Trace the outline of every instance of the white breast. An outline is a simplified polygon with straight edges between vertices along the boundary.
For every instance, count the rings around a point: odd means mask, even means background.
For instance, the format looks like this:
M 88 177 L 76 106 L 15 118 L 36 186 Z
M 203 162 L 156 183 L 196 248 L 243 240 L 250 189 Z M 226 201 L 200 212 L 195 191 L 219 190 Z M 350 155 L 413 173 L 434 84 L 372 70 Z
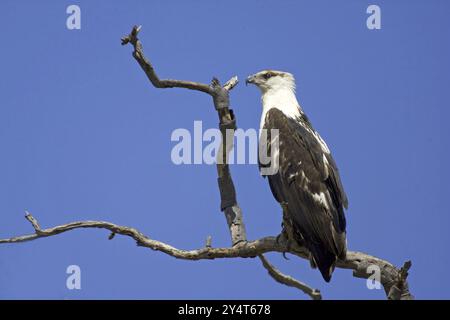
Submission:
M 263 109 L 261 117 L 260 126 L 261 130 L 263 128 L 267 112 L 271 110 L 272 108 L 276 108 L 283 112 L 287 117 L 292 118 L 296 118 L 300 116 L 300 106 L 297 100 L 294 92 L 289 88 L 277 88 L 279 89 L 269 90 L 262 95 L 262 99 Z

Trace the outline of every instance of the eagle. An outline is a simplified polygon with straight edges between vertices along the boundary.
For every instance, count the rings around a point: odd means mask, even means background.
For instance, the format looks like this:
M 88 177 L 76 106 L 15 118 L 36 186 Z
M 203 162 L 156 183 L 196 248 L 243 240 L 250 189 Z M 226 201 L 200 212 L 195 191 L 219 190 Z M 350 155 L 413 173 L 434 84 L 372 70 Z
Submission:
M 277 152 L 278 162 L 276 171 L 268 174 L 261 169 L 268 165 L 259 160 L 259 166 L 262 176 L 267 178 L 274 198 L 278 201 L 283 209 L 283 234 L 288 234 L 288 239 L 308 249 L 312 267 L 319 269 L 325 281 L 330 282 L 337 260 L 345 259 L 347 247 L 346 240 L 346 220 L 344 210 L 348 208 L 348 200 L 342 184 L 337 166 L 326 143 L 312 125 L 296 98 L 294 77 L 291 73 L 272 70 L 264 70 L 246 78 L 246 84 L 255 84 L 261 90 L 262 110 L 260 126 L 261 131 L 274 129 L 278 130 Z M 268 152 L 273 148 L 274 138 L 262 139 L 260 134 L 260 148 L 264 148 Z

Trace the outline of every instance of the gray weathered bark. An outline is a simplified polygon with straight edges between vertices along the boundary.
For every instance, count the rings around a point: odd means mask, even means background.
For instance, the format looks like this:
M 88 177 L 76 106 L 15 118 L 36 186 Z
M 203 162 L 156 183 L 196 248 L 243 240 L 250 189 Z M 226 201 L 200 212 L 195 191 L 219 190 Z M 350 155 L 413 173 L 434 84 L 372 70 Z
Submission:
M 79 228 L 96 228 L 105 229 L 111 232 L 108 239 L 113 239 L 116 234 L 127 236 L 135 240 L 139 246 L 162 252 L 179 259 L 192 260 L 231 258 L 253 258 L 258 257 L 270 275 L 278 282 L 299 289 L 313 299 L 321 299 L 320 292 L 297 280 L 280 272 L 262 255 L 269 252 L 289 253 L 301 258 L 309 259 L 309 254 L 306 248 L 288 242 L 284 234 L 274 237 L 266 237 L 252 241 L 247 241 L 242 212 L 238 204 L 234 185 L 226 159 L 232 147 L 232 139 L 227 142 L 226 130 L 236 130 L 236 120 L 229 102 L 229 92 L 238 82 L 237 77 L 233 77 L 223 87 L 215 77 L 210 85 L 195 82 L 169 79 L 160 80 L 149 60 L 145 58 L 142 46 L 137 36 L 141 28 L 135 26 L 130 34 L 122 38 L 122 45 L 130 43 L 134 46 L 133 56 L 144 71 L 151 83 L 157 88 L 184 88 L 204 92 L 212 97 L 214 105 L 219 117 L 219 125 L 223 138 L 217 166 L 219 190 L 221 197 L 221 209 L 225 214 L 233 246 L 225 248 L 212 248 L 211 243 L 211 237 L 207 239 L 205 247 L 194 250 L 181 250 L 170 245 L 150 238 L 136 229 L 102 221 L 84 221 L 74 222 L 46 229 L 42 229 L 36 219 L 27 212 L 26 217 L 33 227 L 35 232 L 31 234 L 4 239 L 0 239 L 0 244 L 24 242 L 55 235 Z M 375 265 L 381 270 L 381 281 L 388 299 L 413 299 L 408 287 L 407 278 L 411 262 L 406 262 L 403 267 L 397 268 L 389 262 L 361 252 L 348 251 L 346 261 L 338 261 L 337 267 L 353 270 L 353 276 L 359 278 L 369 278 L 368 267 Z

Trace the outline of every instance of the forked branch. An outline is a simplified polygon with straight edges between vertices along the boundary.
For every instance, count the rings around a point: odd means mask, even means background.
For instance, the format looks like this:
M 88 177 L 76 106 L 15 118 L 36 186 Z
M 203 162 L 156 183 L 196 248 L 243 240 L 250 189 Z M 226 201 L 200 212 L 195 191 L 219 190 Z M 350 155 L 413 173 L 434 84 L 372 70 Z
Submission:
M 309 258 L 306 248 L 289 245 L 284 237 L 269 236 L 257 240 L 243 242 L 231 247 L 213 248 L 208 240 L 204 247 L 193 250 L 182 250 L 160 241 L 152 239 L 136 229 L 103 221 L 85 221 L 73 222 L 41 230 L 37 221 L 31 214 L 27 213 L 26 218 L 33 225 L 34 233 L 0 240 L 0 244 L 25 242 L 53 236 L 76 229 L 85 228 L 107 229 L 113 236 L 117 234 L 130 237 L 140 246 L 164 253 L 178 259 L 189 260 L 205 260 L 231 258 L 254 258 L 270 252 L 288 253 L 304 259 Z M 337 267 L 340 268 L 353 270 L 353 275 L 358 278 L 367 278 L 372 275 L 367 272 L 369 266 L 377 266 L 381 273 L 381 282 L 389 299 L 413 299 L 409 292 L 406 277 L 410 262 L 405 263 L 405 266 L 399 269 L 387 261 L 369 255 L 361 252 L 348 251 L 346 260 L 338 263 Z M 265 267 L 273 278 L 281 283 L 298 288 L 314 299 L 319 299 L 319 290 L 312 289 L 298 281 L 281 273 L 266 261 L 260 257 Z
M 136 229 L 102 221 L 84 221 L 74 222 L 42 230 L 37 220 L 27 212 L 26 217 L 36 231 L 32 234 L 5 239 L 0 239 L 0 244 L 24 242 L 55 235 L 79 228 L 96 228 L 105 229 L 111 232 L 108 239 L 112 239 L 116 234 L 132 237 L 139 246 L 162 252 L 178 259 L 193 260 L 229 258 L 259 258 L 271 277 L 278 282 L 300 290 L 314 299 L 321 299 L 320 292 L 297 280 L 280 272 L 262 255 L 269 252 L 289 253 L 303 259 L 309 259 L 309 254 L 306 248 L 288 242 L 283 235 L 275 237 L 266 237 L 252 241 L 247 241 L 242 212 L 237 202 L 235 188 L 226 159 L 232 147 L 232 139 L 228 142 L 225 130 L 236 130 L 236 120 L 229 102 L 229 93 L 238 83 L 237 77 L 231 78 L 225 85 L 221 86 L 219 81 L 214 77 L 210 85 L 191 81 L 164 79 L 159 79 L 150 61 L 144 56 L 143 49 L 138 37 L 141 27 L 135 26 L 129 35 L 122 38 L 122 45 L 130 43 L 134 47 L 133 55 L 155 88 L 183 88 L 203 92 L 211 96 L 219 118 L 219 125 L 223 138 L 217 163 L 218 181 L 221 200 L 221 209 L 225 215 L 230 232 L 232 243 L 231 247 L 217 248 L 211 247 L 211 238 L 207 240 L 205 247 L 193 250 L 182 250 L 165 243 L 150 238 Z M 399 269 L 387 261 L 359 252 L 348 251 L 346 261 L 338 261 L 337 268 L 352 269 L 355 277 L 368 279 L 372 274 L 368 270 L 374 270 L 373 266 L 380 271 L 380 281 L 384 288 L 388 299 L 412 299 L 407 282 L 408 271 L 411 266 L 411 262 L 406 262 L 403 267 Z

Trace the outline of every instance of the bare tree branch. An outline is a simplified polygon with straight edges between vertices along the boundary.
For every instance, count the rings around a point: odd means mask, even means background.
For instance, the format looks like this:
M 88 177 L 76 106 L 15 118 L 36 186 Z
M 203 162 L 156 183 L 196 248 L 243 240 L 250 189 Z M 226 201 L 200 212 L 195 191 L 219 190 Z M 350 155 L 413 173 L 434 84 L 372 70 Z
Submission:
M 183 88 L 200 91 L 205 93 L 212 94 L 212 90 L 209 85 L 190 81 L 177 80 L 169 79 L 159 79 L 151 63 L 147 60 L 143 54 L 143 49 L 141 44 L 137 37 L 138 34 L 142 26 L 134 26 L 130 34 L 122 38 L 122 45 L 125 45 L 129 43 L 133 45 L 134 49 L 133 56 L 138 62 L 141 67 L 144 71 L 148 78 L 155 87 L 160 88 L 175 88 L 173 87 Z
M 321 300 L 322 298 L 320 291 L 316 289 L 312 289 L 305 284 L 289 276 L 282 273 L 271 264 L 262 254 L 258 256 L 261 261 L 263 265 L 267 270 L 270 276 L 274 278 L 278 282 L 285 285 L 297 288 L 310 296 L 313 300 Z
M 219 117 L 219 125 L 222 135 L 222 142 L 218 153 L 217 162 L 218 183 L 221 199 L 221 209 L 224 213 L 229 228 L 233 247 L 234 246 L 247 242 L 246 232 L 241 209 L 237 202 L 235 188 L 230 172 L 227 160 L 230 152 L 233 148 L 233 143 L 234 131 L 236 128 L 236 121 L 229 102 L 229 91 L 233 89 L 238 83 L 238 78 L 234 76 L 222 86 L 218 79 L 214 78 L 209 86 L 199 83 L 175 80 L 160 80 L 150 62 L 145 56 L 143 52 L 143 48 L 137 36 L 141 28 L 135 25 L 129 35 L 122 38 L 122 46 L 130 42 L 134 48 L 133 56 L 142 68 L 153 85 L 158 88 L 177 87 L 181 87 L 204 92 L 212 96 L 215 108 Z M 313 297 L 317 299 L 318 295 L 311 295 L 310 292 L 316 292 L 304 284 L 298 283 L 302 285 L 293 285 Z M 292 286 L 294 279 L 283 275 L 283 277 L 274 278 L 279 282 Z M 270 266 L 267 260 L 262 260 L 265 267 Z M 277 273 L 272 268 L 269 272 L 272 276 Z M 206 245 L 207 249 L 211 247 L 209 238 Z
M 231 138 L 236 128 L 236 120 L 229 103 L 229 93 L 238 83 L 237 77 L 231 78 L 225 85 L 221 86 L 219 81 L 214 78 L 210 85 L 195 82 L 169 79 L 160 80 L 149 60 L 145 58 L 141 44 L 137 36 L 142 27 L 135 26 L 130 34 L 122 38 L 122 44 L 132 43 L 134 50 L 133 55 L 153 85 L 158 88 L 170 88 L 177 87 L 200 91 L 209 94 L 213 99 L 214 105 L 219 117 L 219 125 L 223 138 L 217 162 L 218 181 L 221 200 L 221 209 L 225 214 L 232 241 L 232 247 L 226 248 L 214 248 L 211 244 L 211 237 L 207 238 L 205 247 L 193 250 L 182 250 L 165 243 L 150 238 L 134 228 L 126 227 L 103 221 L 78 221 L 42 230 L 37 220 L 27 212 L 25 217 L 33 226 L 35 233 L 6 239 L 0 239 L 0 244 L 24 242 L 55 235 L 80 228 L 96 228 L 105 229 L 111 232 L 108 239 L 113 239 L 116 234 L 127 236 L 133 238 L 139 246 L 162 252 L 178 259 L 193 260 L 228 258 L 259 258 L 271 277 L 283 284 L 299 289 L 314 299 L 321 299 L 320 291 L 311 288 L 305 284 L 277 270 L 262 254 L 270 252 L 289 253 L 304 259 L 309 259 L 309 253 L 307 249 L 296 244 L 290 243 L 282 234 L 276 237 L 266 237 L 252 241 L 247 241 L 241 210 L 237 202 L 235 188 L 226 159 L 233 145 L 233 139 L 227 139 L 227 130 L 231 130 Z M 371 275 L 368 271 L 370 266 L 377 266 L 381 273 L 380 281 L 384 288 L 388 299 L 413 299 L 408 287 L 407 278 L 411 262 L 407 261 L 402 268 L 398 269 L 387 261 L 359 252 L 348 251 L 346 261 L 338 261 L 337 268 L 352 269 L 354 277 L 368 279 Z
M 265 237 L 254 241 L 242 242 L 232 247 L 215 248 L 207 245 L 203 248 L 192 250 L 182 250 L 160 241 L 154 240 L 134 228 L 126 227 L 103 221 L 79 221 L 40 230 L 32 234 L 14 237 L 0 240 L 0 244 L 25 242 L 56 235 L 76 229 L 85 228 L 96 228 L 109 230 L 113 234 L 128 236 L 135 240 L 138 246 L 149 248 L 153 250 L 162 252 L 175 258 L 187 260 L 195 260 L 233 258 L 253 258 L 269 252 L 289 253 L 308 260 L 308 252 L 306 248 L 296 246 L 288 243 L 282 235 L 278 237 Z M 337 268 L 353 270 L 354 277 L 361 278 L 368 278 L 371 274 L 367 273 L 368 266 L 375 265 L 381 270 L 381 283 L 390 299 L 413 299 L 409 291 L 406 279 L 410 264 L 406 263 L 404 267 L 399 269 L 387 261 L 369 255 L 361 252 L 347 251 L 347 260 L 338 262 Z M 294 282 L 289 276 L 277 276 L 282 283 L 292 287 Z M 38 221 L 28 213 L 26 217 L 28 221 Z M 308 292 L 319 291 L 309 288 Z
M 233 140 L 236 123 L 234 115 L 229 104 L 229 91 L 233 89 L 238 83 L 238 79 L 236 76 L 232 78 L 223 86 L 221 86 L 219 80 L 214 78 L 208 88 L 203 84 L 175 80 L 165 81 L 160 80 L 150 62 L 144 55 L 142 46 L 137 36 L 140 28 L 135 26 L 130 34 L 122 39 L 122 44 L 132 43 L 134 50 L 133 55 L 143 69 L 154 86 L 158 88 L 175 86 L 202 91 L 212 96 L 214 104 L 219 117 L 219 125 L 222 135 L 222 142 L 218 154 L 217 163 L 218 181 L 221 198 L 221 209 L 225 214 L 226 219 L 230 232 L 233 246 L 247 241 L 245 227 L 242 216 L 242 211 L 237 202 L 235 188 L 230 172 L 227 160 L 230 152 L 233 148 Z M 274 269 L 270 269 L 269 273 L 279 282 L 287 284 L 298 288 L 308 294 L 313 298 L 321 297 L 316 295 L 311 295 L 314 290 L 290 277 L 284 276 L 275 277 L 274 275 L 283 275 Z M 261 260 L 266 268 L 270 265 L 267 260 Z
M 246 232 L 242 217 L 242 211 L 237 203 L 235 190 L 226 159 L 233 145 L 232 139 L 226 140 L 226 130 L 230 130 L 233 134 L 236 127 L 234 115 L 229 106 L 229 91 L 233 89 L 237 84 L 238 80 L 236 76 L 232 78 L 222 87 L 218 79 L 214 78 L 210 85 L 188 81 L 176 80 L 160 80 L 149 60 L 144 55 L 142 45 L 137 36 L 141 28 L 140 26 L 134 26 L 130 34 L 122 38 L 122 45 L 131 43 L 134 49 L 133 56 L 142 68 L 153 85 L 158 88 L 168 88 L 177 87 L 200 91 L 209 94 L 213 99 L 214 105 L 219 117 L 220 125 L 219 123 L 223 138 L 222 145 L 228 146 L 224 149 L 222 146 L 219 154 L 220 160 L 217 164 L 218 178 L 219 187 L 221 198 L 221 209 L 225 214 L 231 235 L 233 246 L 246 240 Z
M 266 237 L 253 241 L 243 242 L 232 247 L 217 248 L 213 248 L 209 236 L 204 248 L 192 250 L 182 250 L 165 243 L 150 238 L 135 228 L 117 225 L 106 221 L 81 221 L 73 222 L 45 229 L 36 229 L 33 221 L 37 223 L 37 220 L 28 212 L 25 217 L 32 224 L 35 229 L 35 233 L 31 234 L 4 239 L 0 239 L 0 244 L 25 242 L 57 235 L 66 232 L 77 229 L 90 228 L 105 229 L 111 231 L 111 234 L 117 234 L 130 237 L 135 240 L 138 246 L 149 248 L 153 250 L 162 252 L 178 259 L 191 260 L 195 260 L 225 258 L 253 258 L 261 254 L 268 252 L 286 252 L 286 244 L 282 241 L 278 241 L 276 237 Z M 108 239 L 112 238 L 109 235 Z
M 219 186 L 221 198 L 221 208 L 225 214 L 230 231 L 233 245 L 236 245 L 246 241 L 246 237 L 245 228 L 242 217 L 242 212 L 237 202 L 235 189 L 227 162 L 228 154 L 232 147 L 232 139 L 227 141 L 226 129 L 236 130 L 236 122 L 234 114 L 230 108 L 228 91 L 232 89 L 237 83 L 237 77 L 233 77 L 222 87 L 217 79 L 214 78 L 208 90 L 203 84 L 187 85 L 172 85 L 190 89 L 199 90 L 209 94 L 213 97 L 214 104 L 219 116 L 220 124 L 219 123 L 223 138 L 221 149 L 218 156 L 223 158 L 219 160 L 217 166 Z M 359 277 L 368 278 L 371 274 L 366 273 L 370 265 L 376 265 L 380 267 L 381 273 L 381 282 L 385 289 L 388 298 L 394 298 L 409 299 L 413 297 L 409 292 L 408 285 L 406 280 L 407 274 L 402 277 L 399 270 L 388 262 L 359 252 L 349 252 L 346 261 L 342 261 L 337 264 L 340 268 L 354 269 L 354 276 Z M 140 30 L 140 27 L 135 26 L 130 34 L 122 39 L 122 44 L 126 44 L 130 42 L 134 48 L 133 56 L 141 66 L 155 87 L 160 87 L 160 81 L 148 59 L 145 58 L 142 47 L 137 35 Z M 292 253 L 309 260 L 309 254 L 306 249 L 297 247 L 297 251 Z M 390 292 L 392 288 L 397 288 L 400 293 L 396 294 Z M 283 253 L 290 252 L 287 248 L 284 248 Z M 263 261 L 263 265 L 267 268 L 267 264 Z M 291 283 L 282 282 L 290 286 Z M 177 84 L 177 82 L 173 82 L 169 84 Z M 278 279 L 287 279 L 282 277 Z M 275 249 L 271 251 L 279 251 Z

